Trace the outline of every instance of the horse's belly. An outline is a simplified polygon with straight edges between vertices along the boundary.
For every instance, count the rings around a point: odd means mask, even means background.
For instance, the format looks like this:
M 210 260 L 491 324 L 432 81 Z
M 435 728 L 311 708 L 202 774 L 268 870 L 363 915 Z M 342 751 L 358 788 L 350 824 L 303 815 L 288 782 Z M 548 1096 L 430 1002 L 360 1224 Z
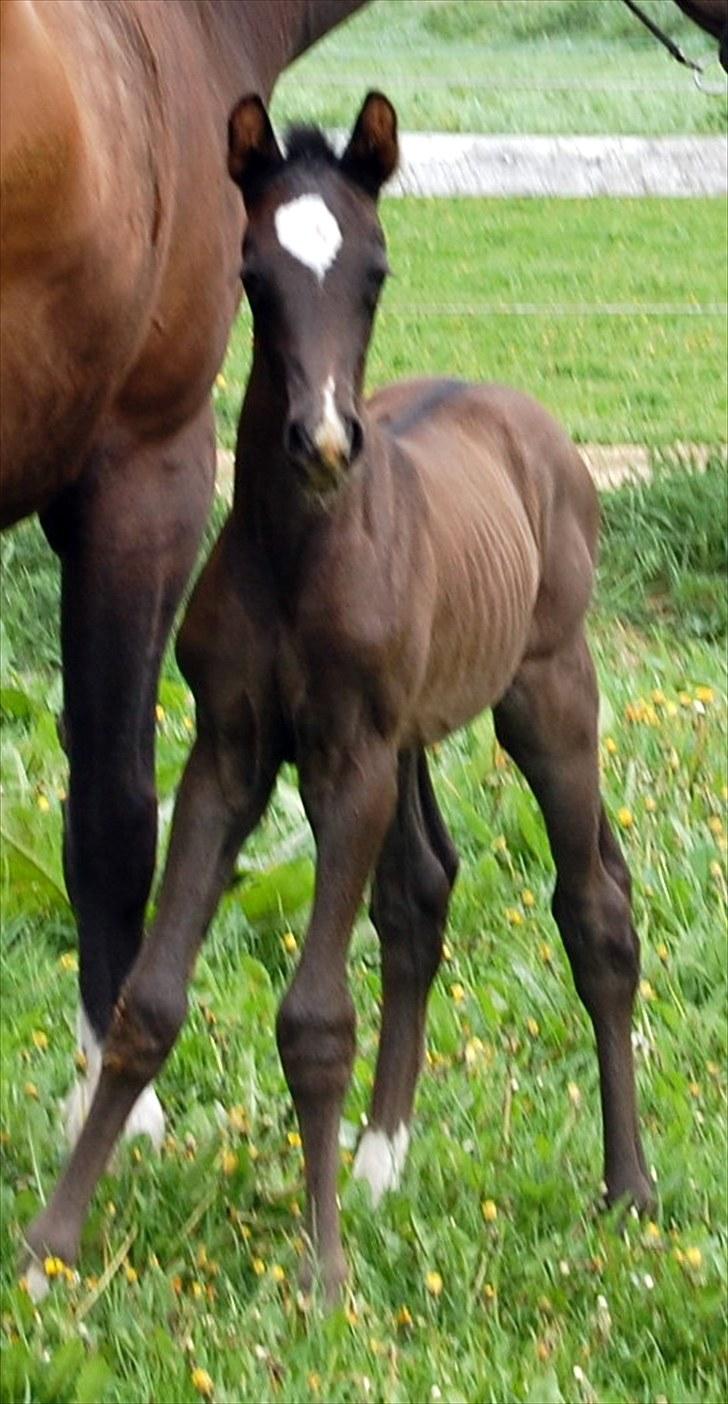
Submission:
M 425 745 L 447 735 L 499 700 L 512 680 L 524 654 L 530 630 L 539 581 L 539 552 L 523 512 L 518 507 L 495 517 L 486 516 L 480 524 L 471 523 L 461 535 L 455 532 L 440 568 L 428 663 L 416 706 L 415 735 Z

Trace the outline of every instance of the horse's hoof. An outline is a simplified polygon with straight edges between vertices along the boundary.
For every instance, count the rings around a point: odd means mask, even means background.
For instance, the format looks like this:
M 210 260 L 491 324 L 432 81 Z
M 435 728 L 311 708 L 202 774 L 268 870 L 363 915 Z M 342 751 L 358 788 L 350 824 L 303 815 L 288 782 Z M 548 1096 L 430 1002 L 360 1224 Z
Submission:
M 302 1293 L 307 1297 L 312 1293 L 317 1282 L 321 1285 L 324 1303 L 327 1309 L 332 1309 L 341 1304 L 342 1291 L 348 1277 L 348 1269 L 343 1253 L 340 1248 L 326 1261 L 317 1262 L 308 1250 L 301 1263 L 298 1274 L 298 1284 Z
M 639 1173 L 607 1187 L 602 1203 L 608 1211 L 617 1210 L 625 1213 L 633 1211 L 640 1217 L 653 1216 L 657 1206 L 656 1186 L 646 1175 Z
M 34 1301 L 40 1301 L 49 1291 L 51 1278 L 60 1267 L 66 1268 L 74 1265 L 78 1251 L 78 1239 L 57 1222 L 46 1208 L 33 1222 L 24 1235 L 27 1250 L 24 1275 L 29 1294 Z

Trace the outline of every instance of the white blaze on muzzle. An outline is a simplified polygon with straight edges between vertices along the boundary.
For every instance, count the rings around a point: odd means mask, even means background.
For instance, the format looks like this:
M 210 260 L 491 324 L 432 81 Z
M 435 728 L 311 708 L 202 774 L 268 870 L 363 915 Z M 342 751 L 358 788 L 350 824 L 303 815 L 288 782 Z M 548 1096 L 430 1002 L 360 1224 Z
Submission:
M 338 222 L 319 194 L 304 194 L 278 207 L 274 216 L 275 230 L 281 246 L 292 256 L 312 271 L 321 284 L 335 260 L 342 242 L 342 236 Z
M 338 467 L 348 454 L 349 448 L 349 439 L 347 430 L 337 410 L 334 397 L 335 385 L 333 375 L 329 375 L 323 389 L 322 418 L 313 436 L 313 442 L 324 463 L 332 467 Z

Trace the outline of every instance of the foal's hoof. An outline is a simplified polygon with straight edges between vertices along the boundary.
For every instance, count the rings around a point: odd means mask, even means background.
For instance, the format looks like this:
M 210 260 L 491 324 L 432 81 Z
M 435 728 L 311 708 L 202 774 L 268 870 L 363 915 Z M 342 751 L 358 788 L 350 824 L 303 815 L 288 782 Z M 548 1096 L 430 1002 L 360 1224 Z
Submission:
M 340 1305 L 343 1289 L 348 1277 L 348 1269 L 342 1250 L 332 1254 L 328 1260 L 319 1262 L 314 1258 L 309 1249 L 303 1259 L 298 1274 L 299 1287 L 306 1296 L 311 1294 L 317 1281 L 321 1285 L 324 1303 L 327 1309 L 332 1309 Z
M 640 1217 L 654 1214 L 657 1204 L 657 1196 L 655 1183 L 641 1172 L 631 1177 L 608 1186 L 605 1194 L 603 1203 L 608 1210 L 635 1211 Z

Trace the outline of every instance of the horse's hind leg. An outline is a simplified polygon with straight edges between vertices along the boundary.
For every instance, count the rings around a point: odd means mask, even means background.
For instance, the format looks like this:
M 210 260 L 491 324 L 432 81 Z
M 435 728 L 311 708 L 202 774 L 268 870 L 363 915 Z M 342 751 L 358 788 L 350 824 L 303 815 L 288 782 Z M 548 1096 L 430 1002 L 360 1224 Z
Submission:
M 382 971 L 382 1020 L 376 1073 L 369 1126 L 360 1142 L 354 1166 L 354 1176 L 368 1180 L 375 1205 L 386 1190 L 397 1185 L 406 1155 L 415 1090 L 423 1056 L 427 996 L 441 959 L 444 930 L 450 895 L 458 867 L 457 855 L 438 810 L 423 751 L 413 750 L 401 754 L 399 765 L 397 811 L 385 841 L 376 870 L 372 891 L 371 916 L 380 938 Z
M 571 965 L 576 988 L 593 1021 L 598 1054 L 604 1138 L 605 1181 L 610 1204 L 625 1197 L 642 1209 L 653 1200 L 653 1188 L 643 1156 L 638 1128 L 631 1037 L 632 1010 L 639 973 L 639 943 L 631 921 L 629 872 L 605 816 L 599 793 L 597 735 L 598 696 L 592 660 L 582 634 L 566 648 L 546 658 L 525 662 L 494 714 L 497 737 L 526 776 L 543 811 L 557 872 L 553 910 Z
M 102 1046 L 120 988 L 140 946 L 145 908 L 154 869 L 157 821 L 154 772 L 155 708 L 160 662 L 178 602 L 192 566 L 209 505 L 214 472 L 214 437 L 208 410 L 170 441 L 142 448 L 116 444 L 95 453 L 78 485 L 61 495 L 42 522 L 62 565 L 62 639 L 64 686 L 63 740 L 69 756 L 69 790 L 65 813 L 64 865 L 79 932 L 81 1005 L 78 1028 L 89 1071 L 72 1092 L 67 1107 L 67 1130 L 71 1142 L 79 1135 L 99 1075 Z M 163 1135 L 163 1114 L 151 1087 L 131 1115 L 128 1132 L 145 1131 L 157 1142 Z

